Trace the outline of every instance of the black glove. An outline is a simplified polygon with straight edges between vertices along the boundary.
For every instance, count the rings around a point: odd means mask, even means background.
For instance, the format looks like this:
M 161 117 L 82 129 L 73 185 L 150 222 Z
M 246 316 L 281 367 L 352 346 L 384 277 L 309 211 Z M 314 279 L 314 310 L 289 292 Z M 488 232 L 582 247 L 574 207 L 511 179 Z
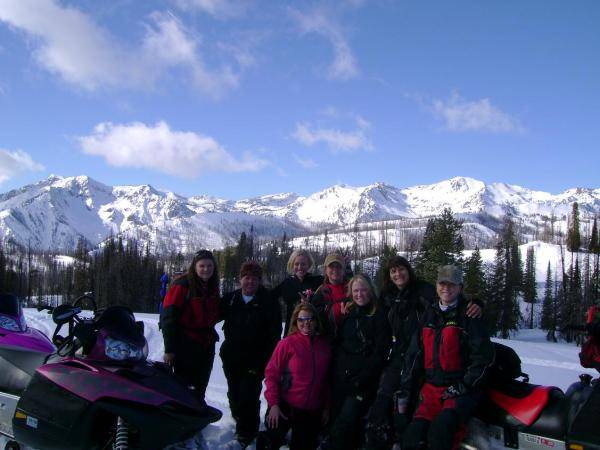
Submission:
M 458 397 L 463 395 L 467 393 L 468 389 L 463 382 L 456 382 L 448 387 L 442 395 L 442 399 L 445 400 Z

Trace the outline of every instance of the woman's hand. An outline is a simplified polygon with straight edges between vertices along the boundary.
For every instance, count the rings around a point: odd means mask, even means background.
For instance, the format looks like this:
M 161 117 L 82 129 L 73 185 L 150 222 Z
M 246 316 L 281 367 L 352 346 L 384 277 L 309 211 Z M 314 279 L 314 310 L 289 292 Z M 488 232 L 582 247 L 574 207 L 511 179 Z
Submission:
M 164 363 L 172 367 L 175 361 L 175 354 L 173 353 L 165 353 L 163 357 L 163 359 Z
M 287 418 L 281 411 L 278 405 L 273 405 L 270 409 L 267 418 L 267 425 L 271 428 L 277 428 L 278 426 L 280 416 L 282 419 L 287 420 Z
M 340 307 L 340 311 L 342 315 L 346 315 L 348 312 L 349 311 L 348 306 L 351 303 L 349 302 L 343 302 Z
M 481 318 L 482 314 L 482 307 L 477 304 L 473 302 L 469 302 L 467 306 L 467 308 L 466 315 L 471 318 Z

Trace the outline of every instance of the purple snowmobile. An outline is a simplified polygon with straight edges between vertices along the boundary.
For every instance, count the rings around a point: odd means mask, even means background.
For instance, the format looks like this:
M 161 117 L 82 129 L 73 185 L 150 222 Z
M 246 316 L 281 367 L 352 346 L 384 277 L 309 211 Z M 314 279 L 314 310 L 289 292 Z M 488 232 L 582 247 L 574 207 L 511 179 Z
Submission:
M 94 299 L 87 294 L 76 300 L 73 306 L 64 304 L 53 308 L 46 307 L 52 314 L 56 327 L 52 340 L 58 347 L 55 353 L 52 343 L 41 333 L 35 333 L 25 326 L 22 311 L 15 296 L 1 296 L 0 302 L 13 305 L 2 308 L 17 314 L 0 314 L 0 365 L 5 361 L 30 377 L 25 386 L 26 376 L 20 373 L 21 378 L 7 377 L 6 381 L 19 380 L 21 384 L 14 383 L 0 393 L 0 402 L 8 404 L 7 413 L 0 411 L 0 431 L 11 439 L 12 449 L 18 449 L 20 444 L 42 450 L 61 449 L 161 449 L 170 444 L 188 439 L 211 423 L 221 419 L 221 411 L 209 406 L 172 373 L 166 365 L 146 360 L 149 347 L 143 333 L 143 322 L 136 322 L 132 310 L 122 306 L 112 306 L 97 315 Z M 87 319 L 81 316 L 83 301 L 90 301 L 95 318 Z M 37 336 L 37 346 L 27 341 L 27 329 Z M 64 337 L 58 333 L 65 324 L 69 333 Z M 4 370 L 0 376 L 0 389 L 4 390 Z M 18 352 L 15 347 L 22 348 L 20 356 L 5 351 Z M 23 359 L 36 359 L 38 364 L 34 361 L 23 363 Z

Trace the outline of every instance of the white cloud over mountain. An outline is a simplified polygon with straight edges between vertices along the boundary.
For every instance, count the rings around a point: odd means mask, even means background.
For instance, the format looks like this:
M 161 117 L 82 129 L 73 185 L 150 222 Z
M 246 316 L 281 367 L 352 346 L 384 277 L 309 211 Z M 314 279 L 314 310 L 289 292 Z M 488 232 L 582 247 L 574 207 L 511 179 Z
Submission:
M 292 137 L 302 144 L 309 147 L 319 144 L 323 144 L 333 152 L 350 152 L 363 150 L 370 151 L 374 148 L 369 134 L 371 125 L 368 121 L 359 116 L 355 117 L 355 129 L 348 131 L 344 131 L 334 128 L 317 127 L 305 122 L 297 123 L 296 128 L 292 135 Z
M 10 150 L 0 148 L 0 184 L 16 175 L 26 171 L 37 171 L 44 170 L 44 166 L 34 161 L 29 154 L 21 150 L 10 151 Z
M 85 154 L 101 156 L 112 166 L 125 167 L 146 168 L 185 178 L 194 178 L 208 172 L 234 172 L 257 171 L 268 165 L 267 161 L 246 153 L 240 160 L 227 151 L 214 138 L 191 132 L 172 130 L 166 122 L 161 121 L 153 126 L 138 122 L 127 124 L 100 123 L 94 129 L 92 134 L 77 138 Z
M 448 100 L 433 100 L 431 107 L 433 113 L 444 122 L 446 130 L 455 132 L 476 131 L 480 131 L 498 133 L 519 133 L 525 130 L 518 120 L 492 104 L 489 98 L 484 98 L 479 100 L 469 101 L 460 96 L 457 92 L 453 92 Z

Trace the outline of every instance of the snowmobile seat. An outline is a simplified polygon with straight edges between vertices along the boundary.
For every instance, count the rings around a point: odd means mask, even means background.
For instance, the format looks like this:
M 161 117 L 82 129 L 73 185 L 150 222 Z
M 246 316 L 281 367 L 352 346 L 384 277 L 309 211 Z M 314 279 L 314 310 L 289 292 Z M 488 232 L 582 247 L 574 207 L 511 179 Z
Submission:
M 488 393 L 488 400 L 494 407 L 496 420 L 500 420 L 506 426 L 530 433 L 559 438 L 564 435 L 567 423 L 567 401 L 565 395 L 559 388 L 552 386 L 540 386 L 515 381 L 509 385 L 505 385 L 502 389 L 491 389 Z
M 489 393 L 491 400 L 515 418 L 521 423 L 527 426 L 531 425 L 537 419 L 548 402 L 550 391 L 554 388 L 547 386 L 539 386 L 524 384 L 525 389 L 503 389 L 502 391 L 495 389 L 491 389 Z

